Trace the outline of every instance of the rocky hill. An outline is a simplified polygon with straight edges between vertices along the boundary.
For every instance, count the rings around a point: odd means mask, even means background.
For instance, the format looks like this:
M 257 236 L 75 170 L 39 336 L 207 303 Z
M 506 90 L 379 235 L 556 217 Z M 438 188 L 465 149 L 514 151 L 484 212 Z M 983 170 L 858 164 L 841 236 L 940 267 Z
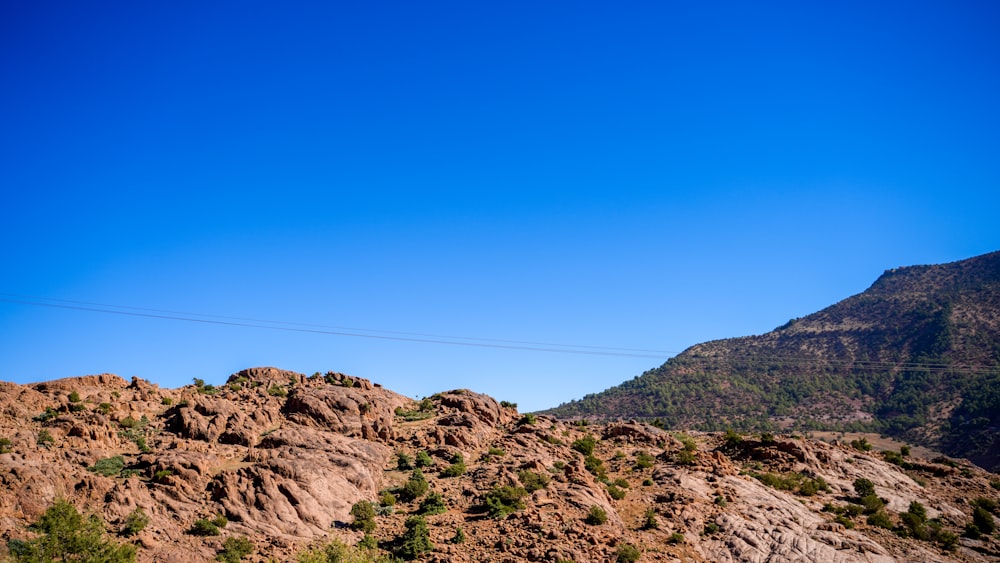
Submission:
M 792 435 L 717 433 L 673 434 L 643 422 L 588 424 L 518 413 L 514 405 L 466 390 L 449 391 L 415 402 L 362 379 L 331 372 L 310 376 L 269 368 L 255 368 L 232 375 L 218 388 L 203 383 L 167 390 L 137 378 L 129 382 L 108 374 L 26 385 L 0 383 L 0 530 L 12 560 L 53 560 L 30 556 L 45 546 L 68 545 L 73 514 L 91 514 L 88 541 L 72 544 L 93 550 L 100 540 L 122 557 L 95 556 L 87 561 L 130 560 L 166 562 L 210 561 L 388 561 L 392 557 L 440 562 L 755 561 L 996 561 L 1000 556 L 993 517 L 1000 511 L 1000 480 L 967 462 L 867 451 L 866 444 L 829 444 Z
M 996 252 L 950 264 L 900 268 L 886 271 L 868 290 L 809 316 L 793 320 L 764 335 L 713 341 L 694 346 L 658 367 L 616 387 L 545 412 L 563 418 L 586 417 L 601 419 L 659 417 L 667 427 L 714 429 L 844 429 L 882 432 L 974 461 L 988 468 L 1000 468 L 1000 254 Z

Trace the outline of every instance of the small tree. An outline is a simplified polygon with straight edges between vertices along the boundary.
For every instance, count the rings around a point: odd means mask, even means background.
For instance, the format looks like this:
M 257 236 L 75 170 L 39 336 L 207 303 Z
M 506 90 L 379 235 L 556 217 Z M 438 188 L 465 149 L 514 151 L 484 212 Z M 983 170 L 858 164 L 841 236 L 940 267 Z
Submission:
M 414 469 L 409 480 L 404 485 L 401 494 L 406 500 L 413 500 L 420 497 L 427 492 L 429 485 L 420 469 Z
M 421 516 L 412 516 L 405 521 L 405 526 L 406 530 L 402 537 L 401 546 L 399 550 L 399 555 L 405 559 L 412 560 L 417 558 L 433 549 L 433 545 L 430 540 L 428 527 L 425 519 Z
M 589 510 L 586 520 L 587 523 L 593 525 L 602 525 L 608 520 L 607 512 L 601 507 L 597 505 L 592 505 Z
M 14 561 L 31 563 L 57 561 L 76 561 L 88 563 L 118 563 L 135 561 L 136 553 L 135 546 L 118 544 L 104 537 L 104 523 L 96 516 L 83 517 L 67 500 L 58 499 L 39 519 L 32 527 L 40 536 L 32 540 L 12 542 L 10 554 Z
M 137 506 L 125 519 L 121 531 L 121 535 L 128 537 L 136 535 L 142 531 L 148 525 L 150 520 L 148 516 L 141 507 Z
M 853 482 L 854 489 L 859 498 L 863 498 L 867 496 L 876 494 L 873 482 L 866 478 L 858 478 Z
M 352 529 L 363 531 L 366 535 L 372 532 L 376 529 L 375 514 L 375 509 L 371 502 L 363 500 L 354 504 L 350 512 L 354 519 L 351 525 Z
M 223 544 L 223 551 L 216 556 L 216 560 L 226 563 L 238 563 L 254 551 L 254 544 L 245 536 L 240 536 L 236 537 L 230 537 L 225 540 Z

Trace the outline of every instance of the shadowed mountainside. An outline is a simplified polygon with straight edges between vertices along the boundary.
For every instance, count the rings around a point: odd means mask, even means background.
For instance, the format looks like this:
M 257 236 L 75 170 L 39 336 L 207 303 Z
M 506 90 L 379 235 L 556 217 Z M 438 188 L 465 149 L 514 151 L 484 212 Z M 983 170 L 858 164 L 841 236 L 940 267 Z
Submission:
M 949 264 L 899 268 L 886 271 L 868 290 L 806 317 L 793 320 L 764 335 L 719 340 L 696 345 L 658 367 L 620 385 L 543 412 L 563 418 L 615 419 L 636 417 L 659 418 L 667 427 L 717 430 L 726 428 L 755 429 L 793 428 L 879 431 L 960 457 L 966 457 L 987 468 L 1000 469 L 1000 251 Z

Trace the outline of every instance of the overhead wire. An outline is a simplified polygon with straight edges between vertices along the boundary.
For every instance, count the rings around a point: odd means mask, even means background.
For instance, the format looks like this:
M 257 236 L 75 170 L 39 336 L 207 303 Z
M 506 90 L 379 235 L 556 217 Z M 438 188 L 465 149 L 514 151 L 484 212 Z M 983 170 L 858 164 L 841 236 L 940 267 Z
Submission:
M 671 352 L 654 350 L 585 345 L 575 345 L 539 342 L 439 335 L 431 334 L 354 328 L 314 324 L 195 313 L 48 298 L 23 296 L 0 292 L 0 302 L 34 306 L 139 317 L 251 328 L 407 342 L 439 344 L 500 349 L 602 356 L 649 358 L 662 359 Z

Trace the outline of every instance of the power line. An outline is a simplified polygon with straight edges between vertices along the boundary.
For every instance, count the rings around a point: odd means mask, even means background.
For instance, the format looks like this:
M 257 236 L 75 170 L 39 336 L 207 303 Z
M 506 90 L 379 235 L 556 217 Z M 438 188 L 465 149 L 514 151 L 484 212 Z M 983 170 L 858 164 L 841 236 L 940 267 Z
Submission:
M 463 337 L 354 328 L 281 321 L 275 321 L 242 317 L 234 317 L 115 305 L 39 297 L 20 296 L 1 292 L 0 302 L 43 307 L 139 317 L 273 330 L 407 342 L 455 345 L 459 346 L 601 356 L 663 359 L 663 355 L 670 355 L 666 351 L 581 345 L 576 345 L 469 337 Z

